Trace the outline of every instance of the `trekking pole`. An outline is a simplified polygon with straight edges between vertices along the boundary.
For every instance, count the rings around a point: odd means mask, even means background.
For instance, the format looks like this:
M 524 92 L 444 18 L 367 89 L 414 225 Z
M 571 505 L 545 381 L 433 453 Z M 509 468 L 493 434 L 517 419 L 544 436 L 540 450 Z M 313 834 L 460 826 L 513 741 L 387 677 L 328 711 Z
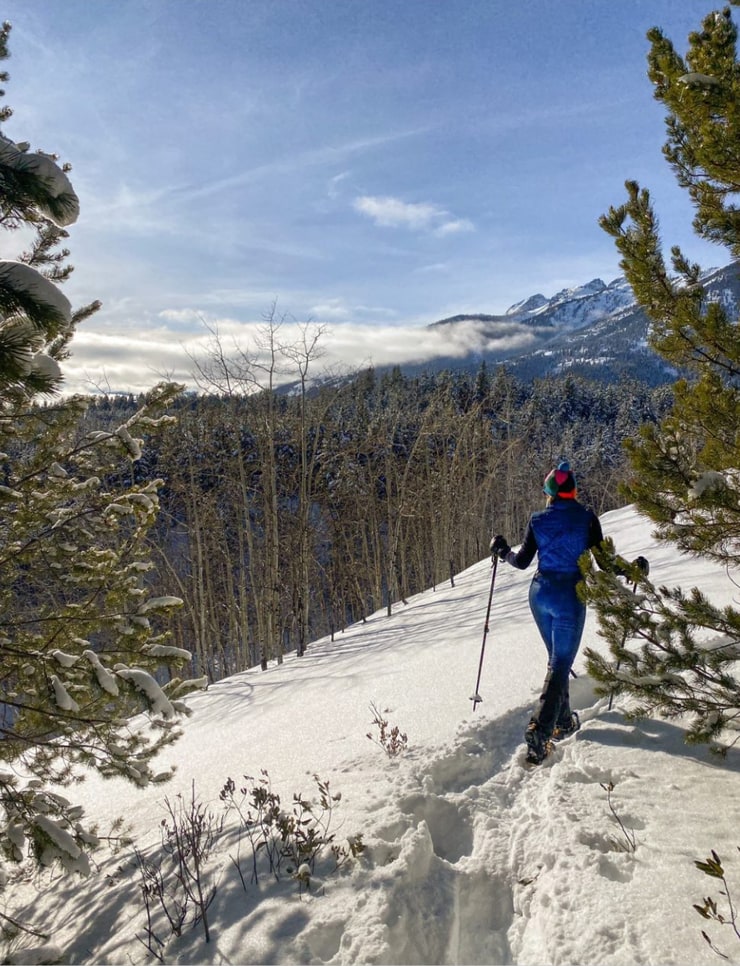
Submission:
M 623 635 L 621 643 L 621 648 L 622 650 L 625 646 L 628 634 L 628 629 L 626 628 Z M 608 706 L 608 711 L 611 711 L 614 697 L 614 693 L 613 690 L 610 694 Z M 631 589 L 633 594 L 636 592 L 637 586 L 637 580 L 633 584 Z M 621 660 L 618 660 L 615 669 L 615 673 L 619 671 L 620 668 Z
M 498 556 L 494 555 L 491 581 L 484 628 L 475 692 L 470 698 L 473 702 L 473 712 L 476 708 L 478 703 L 482 702 L 482 698 L 479 693 L 479 689 L 482 671 L 485 649 L 486 639 L 489 628 L 489 621 L 498 560 Z

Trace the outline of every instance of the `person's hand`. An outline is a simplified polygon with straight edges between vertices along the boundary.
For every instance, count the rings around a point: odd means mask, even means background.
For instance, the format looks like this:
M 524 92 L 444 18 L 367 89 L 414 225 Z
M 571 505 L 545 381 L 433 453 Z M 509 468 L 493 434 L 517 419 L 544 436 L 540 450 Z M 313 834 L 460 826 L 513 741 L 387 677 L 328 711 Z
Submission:
M 511 548 L 505 538 L 499 534 L 492 539 L 490 545 L 490 550 L 492 555 L 496 554 L 502 561 L 510 551 Z
M 649 573 L 650 569 L 649 561 L 644 556 L 640 555 L 633 561 L 633 565 L 637 567 L 640 571 L 643 577 L 647 577 Z

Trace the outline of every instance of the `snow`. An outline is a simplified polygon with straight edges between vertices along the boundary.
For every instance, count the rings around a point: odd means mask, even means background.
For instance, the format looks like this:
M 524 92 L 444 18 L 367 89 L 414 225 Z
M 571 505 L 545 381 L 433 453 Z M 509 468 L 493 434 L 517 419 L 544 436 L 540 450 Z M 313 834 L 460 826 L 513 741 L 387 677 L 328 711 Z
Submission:
M 192 656 L 190 652 L 184 649 L 173 646 L 160 644 L 155 644 L 147 648 L 147 653 L 152 656 L 165 657 L 176 657 L 186 661 L 190 660 Z
M 55 359 L 45 353 L 39 352 L 33 357 L 32 364 L 32 370 L 39 375 L 49 380 L 57 380 L 61 378 L 62 374 L 61 368 Z
M 538 293 L 512 305 L 506 311 L 505 315 L 515 315 L 519 316 L 524 314 L 531 313 L 549 304 L 549 300 L 540 293 Z
M 192 793 L 218 817 L 226 814 L 219 793 L 229 777 L 239 786 L 264 772 L 286 808 L 295 792 L 315 801 L 317 776 L 332 786 L 332 829 L 340 845 L 361 832 L 366 851 L 333 874 L 328 862 L 280 880 L 263 872 L 254 884 L 248 842 L 231 810 L 206 865 L 206 881 L 217 889 L 207 913 L 212 940 L 206 944 L 201 926 L 187 926 L 178 939 L 161 930 L 166 963 L 442 964 L 714 964 L 718 958 L 700 934 L 703 928 L 732 961 L 740 964 L 740 944 L 729 927 L 703 920 L 692 907 L 712 895 L 722 908 L 721 880 L 709 879 L 693 865 L 716 851 L 740 896 L 740 749 L 716 759 L 702 746 L 686 746 L 682 721 L 627 721 L 620 700 L 597 699 L 580 655 L 571 689 L 583 727 L 538 768 L 524 768 L 522 734 L 545 671 L 545 656 L 527 606 L 527 589 L 533 570 L 498 569 L 476 710 L 472 706 L 492 571 L 487 558 L 449 581 L 350 627 L 343 633 L 313 643 L 303 657 L 236 675 L 184 700 L 193 713 L 182 722 L 183 737 L 160 754 L 157 766 L 178 768 L 171 782 L 142 789 L 94 774 L 73 792 L 103 833 L 122 814 L 141 855 L 156 856 L 167 802 L 189 802 Z M 12 885 L 13 916 L 46 934 L 26 945 L 52 942 L 64 951 L 64 963 L 149 963 L 139 865 L 125 847 L 114 856 L 100 850 L 91 876 L 26 878 Z M 737 600 L 737 575 L 652 540 L 650 523 L 627 508 L 602 516 L 603 529 L 627 559 L 644 553 L 657 585 L 698 587 L 721 605 Z M 390 758 L 379 743 L 372 708 L 409 738 L 404 750 Z M 582 646 L 603 649 L 594 614 L 589 612 Z
M 70 323 L 72 316 L 71 303 L 56 285 L 36 270 L 25 264 L 17 261 L 0 260 L 0 284 L 4 289 L 14 292 L 20 297 L 29 297 L 53 310 L 60 321 L 64 323 Z
M 89 861 L 86 855 L 75 842 L 73 837 L 57 822 L 45 815 L 39 814 L 34 817 L 34 823 L 47 836 L 51 843 L 41 860 L 42 864 L 50 864 L 61 855 L 61 861 L 66 865 L 78 865 L 83 867 L 86 873 L 90 871 Z
M 107 692 L 115 696 L 119 694 L 118 685 L 113 674 L 106 669 L 95 652 L 89 649 L 83 650 L 83 655 L 89 662 L 92 666 L 100 687 Z
M 132 460 L 137 461 L 142 458 L 142 440 L 133 438 L 128 430 L 126 426 L 121 426 L 116 430 L 116 434 L 127 449 Z
M 178 607 L 183 605 L 183 599 L 175 596 L 160 596 L 162 597 L 151 598 L 144 603 L 139 608 L 138 613 L 142 614 L 154 611 L 165 611 L 172 608 Z
M 706 471 L 695 482 L 689 491 L 690 498 L 695 499 L 701 496 L 707 491 L 716 488 L 725 488 L 728 482 L 724 474 L 716 471 Z
M 691 72 L 678 77 L 679 81 L 689 86 L 710 87 L 720 87 L 721 83 L 717 78 L 698 72 Z
M 174 717 L 175 711 L 171 703 L 156 681 L 147 671 L 138 668 L 116 667 L 116 674 L 120 677 L 129 681 L 145 695 L 154 714 L 160 714 L 166 718 Z
M 635 298 L 629 285 L 624 277 L 619 277 L 607 285 L 602 280 L 597 278 L 581 286 L 564 289 L 549 298 L 537 294 L 512 306 L 507 310 L 506 315 L 516 319 L 532 321 L 537 320 L 567 331 L 574 331 L 585 328 L 626 308 L 635 306 Z
M 63 954 L 62 949 L 54 944 L 45 944 L 27 950 L 21 949 L 8 955 L 6 962 L 12 966 L 40 966 L 40 964 L 52 963 L 56 963 L 61 961 Z
M 64 685 L 57 675 L 51 675 L 50 682 L 53 688 L 55 702 L 60 709 L 66 711 L 79 711 L 79 707 L 75 701 L 71 698 Z
M 45 190 L 47 198 L 36 202 L 40 212 L 60 227 L 67 227 L 75 222 L 79 215 L 79 200 L 65 172 L 48 155 L 29 152 L 27 143 L 17 144 L 0 134 L 0 165 L 33 174 Z M 54 205 L 49 204 L 49 198 L 58 203 Z

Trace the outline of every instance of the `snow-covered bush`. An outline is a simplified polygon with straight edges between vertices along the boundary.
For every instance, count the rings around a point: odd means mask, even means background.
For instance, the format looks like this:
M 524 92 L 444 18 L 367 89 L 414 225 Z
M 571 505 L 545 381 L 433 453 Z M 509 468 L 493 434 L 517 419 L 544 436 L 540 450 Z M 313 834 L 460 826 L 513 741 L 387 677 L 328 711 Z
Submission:
M 168 939 L 182 935 L 186 927 L 202 926 L 205 941 L 210 942 L 208 911 L 216 896 L 218 876 L 222 874 L 222 864 L 210 862 L 220 851 L 231 830 L 227 825 L 228 816 L 237 815 L 237 841 L 246 836 L 250 846 L 251 876 L 243 868 L 240 848 L 230 858 L 247 892 L 249 876 L 254 884 L 258 884 L 260 872 L 268 872 L 276 882 L 286 878 L 298 883 L 299 891 L 311 887 L 317 863 L 328 858 L 332 864 L 329 873 L 335 872 L 347 861 L 360 855 L 364 849 L 361 835 L 352 836 L 343 843 L 337 842 L 335 833 L 330 831 L 334 807 L 341 799 L 341 794 L 330 794 L 329 783 L 314 775 L 319 801 L 311 802 L 298 793 L 294 794 L 291 808 L 283 808 L 279 795 L 272 789 L 267 772 L 263 770 L 259 781 L 244 775 L 245 785 L 239 788 L 231 777 L 227 779 L 219 795 L 226 808 L 221 817 L 199 800 L 193 783 L 189 801 L 178 795 L 174 801 L 165 798 L 166 815 L 160 826 L 161 846 L 146 853 L 136 846 L 134 850 L 141 879 L 140 884 L 146 918 L 145 933 L 141 941 L 155 958 L 164 963 Z

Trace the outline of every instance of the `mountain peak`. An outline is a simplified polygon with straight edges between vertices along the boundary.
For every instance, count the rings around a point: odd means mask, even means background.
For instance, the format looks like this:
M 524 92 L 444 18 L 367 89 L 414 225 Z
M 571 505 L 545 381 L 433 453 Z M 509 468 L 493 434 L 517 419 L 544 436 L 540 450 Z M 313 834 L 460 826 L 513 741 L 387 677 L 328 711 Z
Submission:
M 622 278 L 616 279 L 608 287 L 601 278 L 594 278 L 586 284 L 570 288 L 564 288 L 550 298 L 538 293 L 510 306 L 506 311 L 504 315 L 520 317 L 535 314 L 539 315 L 566 302 L 574 302 L 600 295 L 608 290 L 612 291 L 626 281 Z
M 608 285 L 600 278 L 595 278 L 585 284 L 563 289 L 549 298 L 539 293 L 511 306 L 505 313 L 506 318 L 529 324 L 541 325 L 569 329 L 578 329 L 591 324 L 618 309 L 634 303 L 634 296 L 624 277 L 615 280 Z
M 551 299 L 551 303 L 566 301 L 587 297 L 601 293 L 607 288 L 606 284 L 598 277 L 583 285 L 572 288 L 567 288 L 562 290 Z
M 506 316 L 515 315 L 521 315 L 536 311 L 548 304 L 549 300 L 543 295 L 538 293 L 509 307 L 505 313 Z

